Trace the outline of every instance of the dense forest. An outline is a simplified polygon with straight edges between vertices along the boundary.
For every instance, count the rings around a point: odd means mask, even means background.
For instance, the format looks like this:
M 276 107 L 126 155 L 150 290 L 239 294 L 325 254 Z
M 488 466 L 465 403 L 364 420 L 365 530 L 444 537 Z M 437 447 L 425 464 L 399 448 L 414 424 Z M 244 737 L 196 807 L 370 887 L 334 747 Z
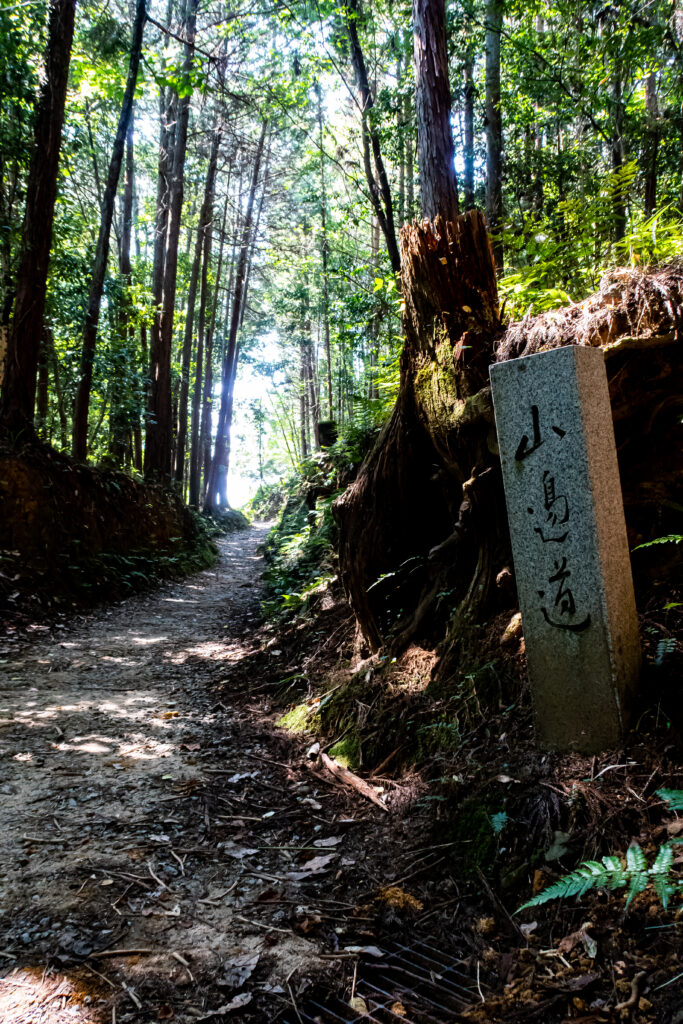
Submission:
M 0 1019 L 11 1024 L 150 1024 L 171 1019 L 326 1024 L 342 1021 L 499 1024 L 682 1024 L 683 968 L 679 937 L 683 822 L 681 675 L 683 668 L 683 9 L 678 0 L 582 4 L 569 0 L 243 0 L 229 7 L 221 0 L 18 0 L 0 8 L 0 785 L 5 814 L 0 832 Z
M 2 339 L 10 354 L 4 372 L 3 422 L 14 435 L 32 425 L 39 437 L 75 458 L 177 479 L 192 506 L 227 504 L 235 383 L 246 364 L 259 378 L 262 393 L 244 400 L 241 419 L 250 439 L 250 472 L 271 479 L 319 446 L 319 422 L 333 420 L 341 432 L 382 422 L 396 395 L 401 342 L 400 231 L 402 224 L 433 211 L 421 185 L 418 127 L 410 6 L 354 3 L 346 6 L 295 5 L 227 10 L 211 3 L 155 8 L 86 4 L 73 14 L 68 4 L 10 6 L 2 10 L 1 287 Z M 682 16 L 675 4 L 539 5 L 448 4 L 446 70 L 460 207 L 485 209 L 495 251 L 504 316 L 515 318 L 582 300 L 611 266 L 635 266 L 677 255 L 681 245 L 683 102 Z

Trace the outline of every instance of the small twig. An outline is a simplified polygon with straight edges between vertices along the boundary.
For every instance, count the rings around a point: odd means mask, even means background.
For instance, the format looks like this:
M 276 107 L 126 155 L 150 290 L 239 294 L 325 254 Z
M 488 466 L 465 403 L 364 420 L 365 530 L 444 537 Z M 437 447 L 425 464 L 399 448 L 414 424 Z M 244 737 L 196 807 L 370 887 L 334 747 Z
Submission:
M 137 1009 L 142 1009 L 142 1003 L 134 992 L 134 990 L 123 981 L 122 987 L 128 995 L 132 1002 L 133 1002 Z
M 260 922 L 248 919 L 236 913 L 235 917 L 240 920 L 250 925 L 264 929 L 269 931 L 273 931 L 289 935 L 292 934 L 290 929 L 284 929 L 280 928 Z
M 186 969 L 190 979 L 194 984 L 195 980 L 188 963 L 186 959 L 179 953 L 175 951 L 171 951 L 171 956 L 175 959 Z
M 683 971 L 666 982 L 656 987 L 653 991 L 657 991 L 675 982 L 683 977 Z
M 177 860 L 180 866 L 182 876 L 186 875 L 185 874 L 184 867 L 184 863 L 187 857 L 187 853 L 182 859 L 171 849 L 170 852 L 173 857 Z
M 163 889 L 168 890 L 169 888 L 155 873 L 152 867 L 151 861 L 147 861 L 147 866 L 149 873 L 155 882 L 163 888 Z
M 640 971 L 633 977 L 631 984 L 631 992 L 629 998 L 625 1001 L 618 1004 L 614 1007 L 614 1012 L 618 1012 L 636 1006 L 638 1001 L 640 984 L 642 980 L 646 977 L 646 971 Z
M 482 992 L 480 982 L 480 963 L 477 959 L 477 967 L 476 980 L 478 992 L 481 999 L 482 1003 L 485 1003 L 485 998 Z
M 85 969 L 90 973 L 98 977 L 111 987 L 111 988 L 116 989 L 116 984 L 112 982 L 109 978 L 97 971 L 88 964 L 84 964 Z
M 356 960 L 354 964 L 354 970 L 352 984 L 351 997 L 351 1001 L 353 1001 L 355 994 L 357 975 L 358 960 Z
M 154 955 L 162 951 L 148 948 L 132 948 L 128 949 L 120 949 L 104 950 L 92 953 L 89 955 L 88 959 L 96 959 L 111 958 L 119 956 L 148 955 Z

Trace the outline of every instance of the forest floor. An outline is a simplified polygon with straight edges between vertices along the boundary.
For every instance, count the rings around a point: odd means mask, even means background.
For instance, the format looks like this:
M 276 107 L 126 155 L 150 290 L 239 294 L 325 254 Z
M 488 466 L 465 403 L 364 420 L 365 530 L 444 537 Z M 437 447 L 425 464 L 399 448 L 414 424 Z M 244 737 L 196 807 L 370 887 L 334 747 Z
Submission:
M 405 766 L 395 779 L 371 778 L 386 810 L 335 778 L 308 751 L 312 739 L 281 730 L 273 696 L 289 685 L 315 705 L 317 682 L 329 693 L 351 677 L 352 624 L 348 607 L 338 603 L 280 629 L 261 618 L 261 547 L 267 527 L 262 524 L 220 540 L 221 557 L 213 569 L 60 624 L 36 626 L 0 647 L 0 793 L 3 811 L 0 850 L 0 1020 L 4 1024 L 141 1024 L 165 1020 L 305 1024 L 356 1020 L 434 1022 L 618 1021 L 682 1023 L 678 914 L 666 915 L 648 893 L 638 897 L 627 921 L 620 896 L 536 912 L 537 920 L 513 919 L 479 868 L 467 878 L 464 854 L 480 841 L 475 820 L 464 836 L 450 832 L 426 780 L 456 771 L 470 793 L 482 785 L 520 790 L 536 815 L 541 795 L 579 810 L 578 791 L 598 823 L 618 822 L 617 849 L 625 849 L 629 833 L 648 846 L 681 824 L 669 822 L 655 793 L 653 762 L 663 771 L 662 754 L 634 747 L 619 760 L 546 756 L 532 749 L 528 710 L 521 713 L 515 753 L 492 720 L 452 761 L 417 772 Z M 531 818 L 510 808 L 521 824 L 507 841 L 521 850 L 520 885 L 504 899 L 513 909 L 528 894 Z M 569 839 L 543 810 L 553 846 Z
M 0 834 L 0 1019 L 6 1024 L 105 1024 L 165 1020 L 301 1020 L 297 1002 L 318 983 L 331 992 L 358 957 L 357 944 L 374 943 L 373 918 L 393 900 L 372 904 L 379 891 L 431 862 L 419 832 L 409 842 L 400 827 L 401 847 L 389 839 L 388 816 L 356 793 L 321 776 L 306 757 L 307 743 L 276 729 L 267 699 L 251 694 L 266 675 L 296 672 L 259 616 L 261 545 L 266 527 L 261 525 L 221 540 L 221 559 L 211 570 L 73 620 L 70 626 L 35 627 L 34 639 L 3 648 L 0 666 L 0 789 L 4 824 Z

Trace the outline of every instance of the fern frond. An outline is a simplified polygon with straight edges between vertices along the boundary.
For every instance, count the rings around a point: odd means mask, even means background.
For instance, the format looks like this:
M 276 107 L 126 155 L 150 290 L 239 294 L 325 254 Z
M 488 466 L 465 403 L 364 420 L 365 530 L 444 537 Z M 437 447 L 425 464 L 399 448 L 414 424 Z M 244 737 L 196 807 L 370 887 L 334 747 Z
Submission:
M 580 867 L 570 874 L 565 876 L 550 886 L 519 908 L 521 910 L 540 905 L 554 899 L 564 899 L 574 896 L 582 896 L 592 889 L 606 887 L 613 889 L 625 885 L 626 881 L 624 870 L 617 857 L 612 858 L 604 858 L 602 863 L 595 861 L 586 861 Z
M 639 844 L 634 842 L 628 849 L 626 854 L 627 866 L 627 871 L 634 873 L 642 872 L 647 869 L 647 860 Z
M 669 808 L 673 811 L 683 811 L 683 790 L 662 788 L 656 791 L 658 796 L 663 800 L 669 804 Z
M 665 910 L 673 894 L 683 889 L 683 883 L 670 879 L 674 858 L 672 845 L 675 840 L 660 846 L 652 866 L 648 868 L 647 859 L 639 844 L 633 843 L 626 853 L 626 867 L 616 855 L 604 855 L 601 863 L 597 861 L 586 861 L 572 873 L 565 876 L 523 905 L 518 911 L 537 906 L 553 899 L 565 899 L 571 896 L 582 896 L 594 888 L 607 888 L 612 891 L 628 886 L 626 908 L 637 895 L 652 885 Z M 677 795 L 683 795 L 680 791 L 668 791 Z

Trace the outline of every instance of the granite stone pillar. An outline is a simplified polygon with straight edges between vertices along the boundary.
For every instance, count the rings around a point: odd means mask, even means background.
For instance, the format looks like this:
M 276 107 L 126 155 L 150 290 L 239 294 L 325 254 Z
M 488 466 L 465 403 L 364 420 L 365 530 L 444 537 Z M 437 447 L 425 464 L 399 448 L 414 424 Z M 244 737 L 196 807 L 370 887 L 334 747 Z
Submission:
M 600 349 L 569 346 L 493 365 L 490 372 L 498 438 L 538 742 L 552 749 L 595 752 L 622 742 L 641 665 L 637 618 L 604 356 Z

